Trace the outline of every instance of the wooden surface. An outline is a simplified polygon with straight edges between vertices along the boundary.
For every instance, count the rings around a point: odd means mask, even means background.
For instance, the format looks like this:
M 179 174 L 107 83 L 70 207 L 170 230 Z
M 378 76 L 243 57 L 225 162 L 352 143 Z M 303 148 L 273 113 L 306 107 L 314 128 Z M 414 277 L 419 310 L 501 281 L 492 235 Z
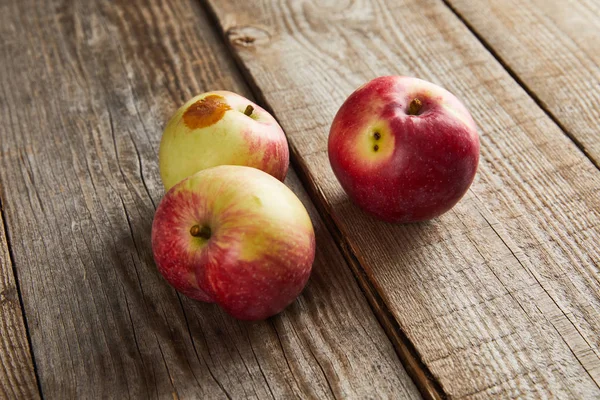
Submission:
M 600 142 L 599 138 L 600 115 L 600 22 L 600 2 L 595 0 L 519 0 L 497 1 L 445 0 L 488 45 L 492 50 L 518 78 L 548 112 L 588 155 L 600 169 Z
M 3 2 L 0 15 L 2 68 L 2 109 L 0 171 L 3 204 L 43 396 L 48 399 L 83 398 L 347 398 L 382 397 L 419 398 L 418 393 L 348 268 L 292 171 L 286 181 L 309 207 L 319 243 L 313 276 L 303 295 L 282 314 L 263 323 L 236 322 L 214 306 L 194 302 L 176 294 L 157 273 L 150 251 L 150 228 L 154 210 L 163 193 L 158 173 L 157 152 L 162 129 L 170 113 L 195 93 L 218 88 L 249 94 L 224 46 L 206 20 L 199 3 L 189 0 L 97 2 L 56 0 L 45 2 L 11 0 Z M 3 354 L 2 366 L 11 367 L 9 390 L 18 390 L 31 367 L 25 362 L 8 366 Z M 21 388 L 22 397 L 34 397 L 29 385 Z M 12 270 L 3 263 L 2 276 Z
M 18 291 L 13 274 L 13 270 L 5 235 L 3 219 L 0 213 L 0 399 L 21 398 L 39 398 L 37 382 L 34 372 L 30 349 L 25 329 Z
M 299 168 L 332 232 L 339 230 L 338 238 L 348 260 L 367 276 L 363 283 L 374 304 L 383 304 L 383 318 L 391 318 L 409 339 L 445 393 L 452 397 L 487 398 L 493 395 L 504 397 L 531 397 L 588 398 L 600 396 L 600 285 L 598 267 L 600 260 L 600 176 L 597 170 L 442 1 L 418 1 L 335 2 L 301 1 L 258 2 L 207 0 L 257 94 L 271 107 L 287 133 Z M 369 79 L 388 74 L 414 75 L 441 84 L 464 100 L 480 127 L 483 155 L 474 187 L 453 211 L 433 222 L 409 225 L 389 225 L 370 219 L 349 202 L 330 169 L 326 152 L 328 128 L 335 112 L 351 91 Z
M 597 1 L 513 0 L 506 2 L 454 0 L 351 0 L 344 2 L 308 0 L 136 0 L 130 1 L 0 0 L 0 228 L 0 386 L 0 398 L 374 398 L 600 398 L 600 170 L 598 36 L 600 32 Z M 194 94 L 213 89 L 228 89 L 256 99 L 275 113 L 289 138 L 294 169 L 285 181 L 306 204 L 316 229 L 318 248 L 313 274 L 305 291 L 285 312 L 264 322 L 238 323 L 214 306 L 195 302 L 175 293 L 156 272 L 149 241 L 153 211 L 163 195 L 156 159 L 161 132 L 170 114 Z M 345 98 L 364 81 L 385 74 L 414 75 L 443 85 L 465 102 L 480 128 L 481 160 L 475 183 L 464 199 L 450 212 L 432 222 L 394 226 L 373 220 L 350 203 L 333 175 L 325 152 L 330 121 Z

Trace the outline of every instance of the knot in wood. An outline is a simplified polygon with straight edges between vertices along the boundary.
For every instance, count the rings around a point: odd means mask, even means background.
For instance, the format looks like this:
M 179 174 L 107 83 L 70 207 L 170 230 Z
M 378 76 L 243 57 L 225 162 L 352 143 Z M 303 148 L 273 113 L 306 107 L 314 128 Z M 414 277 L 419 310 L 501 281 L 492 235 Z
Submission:
M 271 39 L 271 35 L 266 28 L 254 26 L 235 26 L 226 30 L 227 37 L 232 45 L 247 48 L 267 44 Z
M 18 304 L 18 294 L 16 288 L 10 287 L 6 289 L 1 291 L 0 292 L 0 306 L 7 304 L 15 305 Z

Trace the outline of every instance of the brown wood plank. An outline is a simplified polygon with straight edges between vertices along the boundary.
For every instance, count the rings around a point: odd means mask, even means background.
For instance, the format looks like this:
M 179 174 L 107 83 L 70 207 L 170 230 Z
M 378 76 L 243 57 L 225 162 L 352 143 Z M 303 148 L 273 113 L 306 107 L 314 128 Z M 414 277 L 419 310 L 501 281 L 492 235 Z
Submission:
M 317 398 L 376 397 L 415 398 L 420 397 L 339 251 L 318 217 L 293 171 L 286 180 L 310 209 L 319 242 L 314 273 L 303 295 L 282 314 L 265 322 L 243 323 L 233 320 L 215 306 L 198 303 L 177 295 L 158 274 L 151 256 L 150 229 L 154 210 L 163 193 L 158 171 L 157 152 L 162 129 L 169 115 L 192 94 L 213 89 L 227 89 L 249 94 L 224 45 L 207 20 L 199 4 L 192 0 L 155 1 L 143 0 L 113 2 L 9 0 L 1 3 L 0 79 L 2 123 L 0 127 L 0 177 L 6 220 L 44 398 Z
M 36 399 L 40 397 L 34 371 L 30 348 L 27 337 L 17 288 L 4 229 L 4 221 L 0 213 L 0 399 L 18 398 L 27 399 Z
M 519 0 L 497 1 L 445 0 L 466 23 L 485 41 L 495 54 L 518 78 L 527 89 L 537 98 L 539 102 L 585 152 L 600 169 L 600 141 L 599 136 L 600 114 L 600 3 L 596 0 Z
M 375 305 L 381 306 L 381 315 L 408 337 L 447 395 L 466 398 L 529 397 L 590 398 L 600 396 L 600 247 L 600 173 L 536 104 L 442 1 L 379 0 L 370 2 L 273 1 L 205 0 L 232 46 L 256 93 L 273 109 L 289 137 L 296 163 L 320 210 L 352 265 Z M 328 130 L 333 116 L 347 95 L 368 79 L 387 74 L 413 75 L 441 84 L 464 100 L 479 125 L 482 144 L 480 169 L 472 189 L 453 211 L 436 220 L 422 224 L 390 225 L 368 218 L 349 202 L 330 169 L 326 152 Z

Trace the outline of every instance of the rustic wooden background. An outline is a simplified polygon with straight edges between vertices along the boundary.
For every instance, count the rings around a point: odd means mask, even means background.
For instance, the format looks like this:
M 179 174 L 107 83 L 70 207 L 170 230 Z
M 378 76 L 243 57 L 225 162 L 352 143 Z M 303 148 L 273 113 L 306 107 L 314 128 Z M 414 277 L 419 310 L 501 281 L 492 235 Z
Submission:
M 342 0 L 115 0 L 0 0 L 0 274 L 0 398 L 460 398 L 521 397 L 600 398 L 600 2 L 596 0 Z M 149 237 L 153 213 L 163 194 L 156 160 L 160 136 L 168 116 L 193 94 L 223 88 L 251 97 L 272 111 L 289 137 L 293 168 L 286 182 L 306 204 L 316 229 L 318 246 L 314 272 L 304 294 L 282 314 L 263 322 L 242 324 L 213 306 L 197 303 L 177 294 L 159 275 L 152 260 Z M 431 222 L 394 226 L 370 219 L 349 202 L 328 166 L 326 140 L 331 119 L 345 98 L 364 81 L 385 74 L 413 75 L 438 83 L 462 98 L 478 124 L 482 146 L 479 173 L 469 193 L 451 212 Z

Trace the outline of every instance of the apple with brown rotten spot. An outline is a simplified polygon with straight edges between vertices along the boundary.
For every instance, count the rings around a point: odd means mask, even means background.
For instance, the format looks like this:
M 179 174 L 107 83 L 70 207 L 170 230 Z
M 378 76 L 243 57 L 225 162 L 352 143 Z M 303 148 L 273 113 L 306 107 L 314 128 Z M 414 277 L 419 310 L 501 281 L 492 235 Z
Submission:
M 243 166 L 218 166 L 197 173 L 175 185 L 165 196 L 157 209 L 152 226 L 152 245 L 154 257 L 160 272 L 173 287 L 187 296 L 202 301 L 216 303 L 237 319 L 252 320 L 263 319 L 280 312 L 296 298 L 304 287 L 310 274 L 315 253 L 315 236 L 309 215 L 300 201 L 290 189 L 273 177 L 257 169 Z
M 328 153 L 332 168 L 341 185 L 351 199 L 362 209 L 380 219 L 389 222 L 412 222 L 426 220 L 439 216 L 453 207 L 464 195 L 474 179 L 479 159 L 479 139 L 475 123 L 468 111 L 460 101 L 448 91 L 432 83 L 411 77 L 385 76 L 370 81 L 351 94 L 338 111 L 331 126 L 328 144 Z
M 289 167 L 289 154 L 287 141 L 283 131 L 277 122 L 268 112 L 249 100 L 237 94 L 226 91 L 214 91 L 201 94 L 191 99 L 176 112 L 167 125 L 162 137 L 159 152 L 159 165 L 162 180 L 166 190 L 185 178 L 201 170 L 219 165 L 244 165 L 260 169 L 283 181 Z

